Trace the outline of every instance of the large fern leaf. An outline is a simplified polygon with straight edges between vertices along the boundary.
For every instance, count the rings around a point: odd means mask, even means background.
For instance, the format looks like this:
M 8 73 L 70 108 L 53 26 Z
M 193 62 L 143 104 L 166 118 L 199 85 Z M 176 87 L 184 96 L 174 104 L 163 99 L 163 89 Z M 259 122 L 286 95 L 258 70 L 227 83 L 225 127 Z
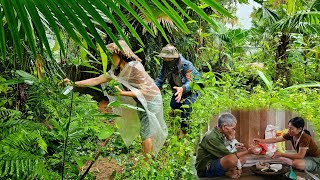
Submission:
M 21 119 L 17 119 L 12 118 L 8 119 L 0 119 L 0 140 L 1 140 L 13 133 L 23 130 L 43 130 L 45 127 L 42 125 L 38 123 L 33 122 L 29 120 Z
M 0 144 L 0 178 L 7 179 L 60 179 L 59 174 L 50 170 L 48 170 L 45 162 L 43 157 L 34 155 L 26 151 L 23 151 Z
M 0 110 L 0 119 L 8 118 L 9 117 L 13 118 L 17 118 L 21 117 L 21 112 L 16 110 L 10 109 L 6 109 L 5 107 L 1 107 Z

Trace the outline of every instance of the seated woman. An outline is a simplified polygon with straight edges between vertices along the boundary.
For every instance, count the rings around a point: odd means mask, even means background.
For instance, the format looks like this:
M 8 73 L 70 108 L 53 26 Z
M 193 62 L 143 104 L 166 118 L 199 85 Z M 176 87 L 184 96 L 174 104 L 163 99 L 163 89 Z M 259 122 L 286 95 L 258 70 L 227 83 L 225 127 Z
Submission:
M 305 122 L 303 118 L 299 117 L 295 117 L 290 120 L 288 124 L 288 133 L 281 137 L 266 139 L 259 139 L 255 138 L 254 141 L 261 143 L 274 143 L 284 141 L 291 141 L 292 144 L 297 153 L 284 153 L 276 152 L 272 158 L 277 158 L 279 157 L 286 160 L 287 164 L 291 165 L 295 168 L 300 170 L 315 171 L 320 171 L 320 150 L 311 136 L 309 131 L 304 129 Z
M 115 87 L 119 93 L 121 103 L 141 107 L 134 110 L 126 108 L 116 107 L 113 108 L 115 114 L 117 114 L 121 117 L 116 121 L 120 134 L 127 146 L 129 145 L 138 134 L 138 130 L 140 129 L 140 134 L 142 139 L 142 143 L 144 154 L 148 154 L 152 152 L 157 153 L 164 143 L 167 136 L 167 127 L 164 121 L 162 99 L 160 91 L 154 82 L 154 80 L 148 75 L 140 61 L 142 60 L 138 56 L 134 54 L 125 41 L 119 39 L 119 42 L 121 49 L 114 43 L 109 44 L 106 46 L 112 56 L 112 60 L 113 66 L 109 72 L 98 77 L 75 82 L 73 86 L 81 87 L 103 85 L 113 79 L 120 83 L 123 87 L 123 88 L 116 86 Z M 106 94 L 110 101 L 118 99 L 114 94 Z M 65 83 L 70 83 L 70 79 L 65 79 Z

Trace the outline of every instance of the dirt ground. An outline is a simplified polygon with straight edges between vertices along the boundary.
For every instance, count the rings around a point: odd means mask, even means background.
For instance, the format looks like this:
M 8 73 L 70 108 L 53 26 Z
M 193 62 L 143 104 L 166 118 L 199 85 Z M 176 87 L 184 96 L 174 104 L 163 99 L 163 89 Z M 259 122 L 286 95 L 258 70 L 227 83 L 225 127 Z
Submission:
M 106 180 L 113 179 L 113 174 L 114 172 L 119 173 L 121 173 L 122 169 L 122 167 L 118 165 L 116 161 L 113 159 L 109 160 L 108 158 L 103 158 L 101 157 L 94 163 L 90 170 L 90 172 L 94 174 L 96 176 L 96 180 Z M 81 171 L 85 171 L 88 166 L 90 162 L 88 162 L 84 167 Z

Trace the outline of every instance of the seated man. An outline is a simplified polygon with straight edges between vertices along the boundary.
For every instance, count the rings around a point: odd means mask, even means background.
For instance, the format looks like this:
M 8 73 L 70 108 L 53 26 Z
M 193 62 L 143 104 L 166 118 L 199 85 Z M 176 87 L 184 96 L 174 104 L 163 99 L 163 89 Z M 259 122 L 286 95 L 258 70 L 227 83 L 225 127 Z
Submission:
M 255 152 L 256 148 L 252 147 L 247 150 L 247 149 L 240 146 L 242 150 L 240 153 L 239 150 L 233 154 L 227 149 L 226 144 L 228 144 L 228 141 L 232 141 L 235 137 L 235 132 L 237 121 L 233 115 L 229 113 L 225 113 L 220 115 L 218 119 L 218 127 L 216 127 L 207 132 L 199 144 L 197 151 L 196 164 L 195 164 L 198 176 L 199 177 L 210 177 L 227 176 L 231 178 L 239 178 L 242 172 L 241 170 L 242 164 L 246 163 L 246 155 L 251 154 L 259 154 L 259 152 Z

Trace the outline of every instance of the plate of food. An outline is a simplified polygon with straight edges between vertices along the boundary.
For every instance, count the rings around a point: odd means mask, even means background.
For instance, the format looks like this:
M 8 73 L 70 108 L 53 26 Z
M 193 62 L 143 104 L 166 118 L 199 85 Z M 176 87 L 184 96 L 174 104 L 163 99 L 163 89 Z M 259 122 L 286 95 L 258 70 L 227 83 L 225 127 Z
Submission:
M 275 176 L 282 175 L 288 172 L 289 171 L 289 167 L 286 165 L 279 164 L 275 164 L 263 162 L 257 162 L 255 166 L 254 164 L 250 169 L 252 172 L 258 175 L 269 176 Z

